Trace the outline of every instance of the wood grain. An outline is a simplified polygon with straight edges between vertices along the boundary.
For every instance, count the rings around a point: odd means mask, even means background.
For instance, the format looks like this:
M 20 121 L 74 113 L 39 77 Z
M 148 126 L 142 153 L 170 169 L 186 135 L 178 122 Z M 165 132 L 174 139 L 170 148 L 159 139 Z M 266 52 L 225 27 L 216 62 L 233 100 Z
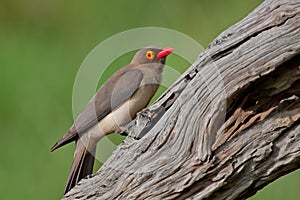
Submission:
M 269 183 L 283 175 L 300 168 L 300 4 L 299 0 L 284 0 L 278 1 L 266 0 L 245 18 L 219 35 L 184 74 L 148 109 L 144 110 L 131 125 L 129 135 L 96 174 L 82 181 L 63 198 L 65 199 L 203 199 L 244 199 L 252 195 Z

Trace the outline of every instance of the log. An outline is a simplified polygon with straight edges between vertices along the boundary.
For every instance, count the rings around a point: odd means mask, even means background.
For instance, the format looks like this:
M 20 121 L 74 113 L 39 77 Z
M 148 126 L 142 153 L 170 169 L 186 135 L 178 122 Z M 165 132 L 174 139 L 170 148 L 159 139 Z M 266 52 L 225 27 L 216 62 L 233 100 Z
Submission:
M 83 180 L 62 198 L 64 199 L 209 199 L 246 199 L 268 184 L 282 176 L 300 168 L 300 4 L 300 0 L 284 0 L 278 1 L 266 0 L 242 20 L 219 35 L 197 59 L 193 65 L 150 107 L 142 111 L 132 123 L 127 137 L 112 155 L 95 174 Z

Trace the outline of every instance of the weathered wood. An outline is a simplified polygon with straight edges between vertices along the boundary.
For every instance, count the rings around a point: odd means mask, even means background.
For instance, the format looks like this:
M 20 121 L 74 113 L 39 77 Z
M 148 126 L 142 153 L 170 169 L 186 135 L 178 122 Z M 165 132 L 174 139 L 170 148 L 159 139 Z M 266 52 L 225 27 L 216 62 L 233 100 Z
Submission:
M 300 4 L 300 0 L 266 0 L 243 20 L 231 27 L 214 40 L 206 51 L 202 53 L 194 64 L 148 109 L 139 115 L 127 138 L 95 175 L 82 181 L 63 198 L 66 199 L 244 199 L 254 194 L 260 189 L 277 178 L 300 167 Z

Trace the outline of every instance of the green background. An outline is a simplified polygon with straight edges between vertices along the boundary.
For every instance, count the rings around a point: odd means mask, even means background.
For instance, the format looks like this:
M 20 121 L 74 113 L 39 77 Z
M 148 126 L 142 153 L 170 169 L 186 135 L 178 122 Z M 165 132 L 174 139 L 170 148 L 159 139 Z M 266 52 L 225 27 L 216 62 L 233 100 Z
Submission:
M 84 59 L 95 46 L 110 36 L 129 29 L 148 26 L 169 28 L 188 35 L 196 40 L 205 47 L 221 32 L 244 17 L 259 4 L 262 0 L 251 0 L 247 1 L 233 0 L 222 1 L 212 0 L 199 1 L 195 0 L 179 1 L 180 0 L 146 1 L 135 0 L 129 1 L 92 1 L 50 0 L 46 1 L 34 0 L 2 0 L 0 4 L 0 115 L 0 187 L 1 199 L 57 199 L 61 197 L 67 176 L 73 157 L 74 145 L 69 145 L 53 153 L 49 153 L 49 148 L 62 136 L 72 123 L 72 90 L 77 71 Z M 299 186 L 300 170 L 283 177 L 271 184 L 250 199 L 297 199 L 300 195 Z M 118 67 L 129 62 L 131 54 L 117 60 L 106 74 L 107 77 Z M 180 65 L 178 70 L 183 71 L 188 67 L 188 63 L 177 61 L 174 55 L 168 62 Z M 117 143 L 123 138 L 112 136 L 112 140 Z

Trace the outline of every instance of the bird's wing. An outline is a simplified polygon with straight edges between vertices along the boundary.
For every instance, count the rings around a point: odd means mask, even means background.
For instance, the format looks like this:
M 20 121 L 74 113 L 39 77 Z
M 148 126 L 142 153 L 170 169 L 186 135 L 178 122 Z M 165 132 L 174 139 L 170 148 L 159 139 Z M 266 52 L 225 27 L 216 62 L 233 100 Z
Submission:
M 83 132 L 95 124 L 102 119 L 113 110 L 131 97 L 135 92 L 139 88 L 143 78 L 143 75 L 141 71 L 130 66 L 122 68 L 118 71 L 101 86 L 95 95 L 86 106 L 85 108 L 76 119 L 70 130 L 51 148 L 51 152 L 52 151 L 65 144 L 75 140 L 78 136 L 78 134 Z

